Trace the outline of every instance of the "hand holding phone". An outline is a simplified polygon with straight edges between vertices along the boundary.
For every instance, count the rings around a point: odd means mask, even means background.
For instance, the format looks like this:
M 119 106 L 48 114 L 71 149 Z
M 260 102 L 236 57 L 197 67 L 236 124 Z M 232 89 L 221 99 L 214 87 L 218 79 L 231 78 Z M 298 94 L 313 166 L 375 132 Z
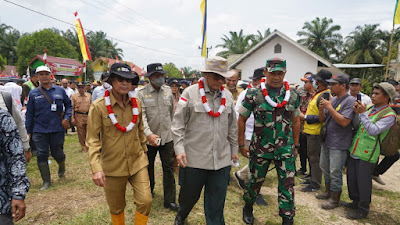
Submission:
M 356 97 L 358 102 L 359 100 L 361 103 L 361 94 L 359 93 L 358 92 Z
M 323 96 L 324 99 L 329 101 L 330 97 L 330 93 L 329 92 L 325 92 L 324 91 Z
M 162 141 L 162 138 L 157 138 L 156 141 L 157 146 L 161 146 L 160 145 Z

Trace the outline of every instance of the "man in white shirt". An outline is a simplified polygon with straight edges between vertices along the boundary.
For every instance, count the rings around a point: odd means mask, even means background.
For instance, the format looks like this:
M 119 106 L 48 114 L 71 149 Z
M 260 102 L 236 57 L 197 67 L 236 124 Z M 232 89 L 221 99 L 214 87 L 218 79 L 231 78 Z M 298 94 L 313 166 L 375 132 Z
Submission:
M 63 88 L 65 91 L 68 97 L 71 98 L 71 97 L 74 93 L 74 91 L 69 87 L 68 86 L 69 81 L 68 80 L 64 78 L 65 79 L 62 79 L 61 83 Z
M 361 102 L 366 104 L 368 106 L 372 104 L 371 98 L 367 95 L 361 92 L 362 86 L 362 82 L 360 78 L 352 78 L 350 82 L 350 88 L 349 94 L 355 98 L 357 99 L 357 94 L 359 93 L 361 96 Z

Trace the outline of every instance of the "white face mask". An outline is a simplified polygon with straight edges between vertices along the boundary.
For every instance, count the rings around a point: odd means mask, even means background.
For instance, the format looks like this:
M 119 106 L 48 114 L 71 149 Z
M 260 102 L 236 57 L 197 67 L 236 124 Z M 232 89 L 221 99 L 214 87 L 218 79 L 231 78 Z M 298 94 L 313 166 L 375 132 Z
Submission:
M 316 83 L 316 80 L 313 80 L 312 84 L 315 89 L 319 88 L 318 87 Z

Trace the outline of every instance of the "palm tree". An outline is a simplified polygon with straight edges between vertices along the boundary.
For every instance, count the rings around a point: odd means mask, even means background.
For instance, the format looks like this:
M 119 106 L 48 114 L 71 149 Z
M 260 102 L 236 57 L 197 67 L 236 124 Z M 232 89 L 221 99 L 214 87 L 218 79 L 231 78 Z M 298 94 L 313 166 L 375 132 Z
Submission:
M 270 28 L 267 29 L 263 32 L 265 33 L 263 33 L 258 30 L 257 29 L 257 34 L 255 35 L 253 35 L 252 46 L 253 46 L 260 42 L 265 38 L 271 34 Z
M 332 19 L 322 18 L 322 20 L 318 17 L 310 22 L 305 22 L 303 26 L 303 30 L 298 32 L 297 35 L 304 38 L 299 39 L 297 42 L 307 47 L 314 52 L 319 55 L 327 59 L 330 59 L 332 54 L 339 56 L 338 48 L 342 45 L 342 36 L 337 32 L 342 28 L 338 25 L 332 25 L 333 21 Z
M 381 32 L 377 29 L 379 25 L 377 24 L 370 24 L 372 25 L 357 26 L 354 31 L 350 33 L 350 35 L 346 37 L 346 41 L 345 48 L 346 53 L 343 59 L 343 62 L 352 64 L 359 63 L 382 63 L 382 53 L 379 49 L 381 42 L 379 34 Z
M 222 39 L 224 43 L 222 44 L 217 45 L 216 47 L 222 47 L 227 50 L 225 50 L 218 53 L 216 54 L 227 59 L 229 55 L 236 54 L 242 54 L 244 53 L 252 47 L 252 41 L 254 37 L 253 35 L 244 35 L 243 32 L 242 28 L 239 32 L 239 33 L 231 31 L 229 32 L 230 36 L 225 35 L 220 39 Z
M 118 58 L 122 60 L 123 55 L 123 51 L 122 49 L 117 47 L 118 43 L 114 43 L 112 40 L 108 40 L 108 38 L 105 42 L 106 49 L 105 50 L 107 55 L 106 56 L 111 58 L 115 58 L 117 56 Z
M 79 53 L 81 52 L 79 41 L 77 34 L 75 29 L 69 29 L 65 31 L 61 31 L 61 34 L 64 39 L 73 46 L 75 50 Z M 79 59 L 82 60 L 82 54 L 79 54 Z
M 16 64 L 18 60 L 17 51 L 17 43 L 19 39 L 21 36 L 20 32 L 18 30 L 12 29 L 11 27 L 6 31 L 0 33 L 0 54 L 7 60 L 7 64 L 11 65 L 15 65 Z
M 103 31 L 99 31 L 93 32 L 91 31 L 87 33 L 87 40 L 91 54 L 93 60 L 101 56 L 106 56 L 107 54 L 106 47 L 106 40 L 107 35 Z

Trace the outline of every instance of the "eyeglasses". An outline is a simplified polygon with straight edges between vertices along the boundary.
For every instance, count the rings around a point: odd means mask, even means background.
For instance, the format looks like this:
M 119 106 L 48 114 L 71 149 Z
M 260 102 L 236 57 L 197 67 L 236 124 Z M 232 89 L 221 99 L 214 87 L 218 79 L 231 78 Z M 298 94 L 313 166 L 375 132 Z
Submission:
M 78 86 L 78 89 L 82 89 L 86 87 L 83 86 Z
M 220 80 L 224 81 L 226 79 L 224 77 L 215 73 L 210 73 L 210 74 L 212 78 L 213 79 L 217 81 L 221 81 Z
M 121 82 L 125 81 L 129 83 L 132 83 L 133 80 L 132 79 L 120 77 L 118 75 L 117 79 L 119 83 L 120 82 L 123 83 Z

